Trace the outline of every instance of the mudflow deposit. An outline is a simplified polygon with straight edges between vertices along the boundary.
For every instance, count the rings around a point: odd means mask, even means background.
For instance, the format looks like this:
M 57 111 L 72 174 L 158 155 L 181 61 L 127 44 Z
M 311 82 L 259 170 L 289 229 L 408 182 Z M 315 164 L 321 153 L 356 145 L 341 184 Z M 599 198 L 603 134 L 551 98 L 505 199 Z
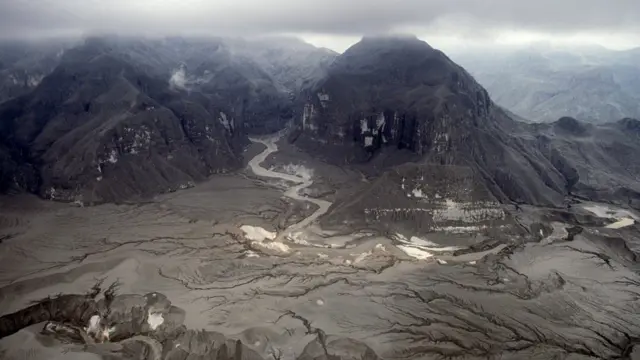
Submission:
M 638 265 L 640 205 L 640 122 L 631 118 L 595 126 L 567 117 L 550 124 L 523 124 L 493 103 L 481 85 L 443 53 L 414 38 L 366 38 L 340 55 L 291 39 L 252 42 L 235 39 L 139 39 L 108 37 L 43 46 L 28 44 L 20 51 L 29 61 L 18 61 L 1 52 L 0 157 L 0 250 L 0 359 L 247 359 L 613 359 L 640 359 L 640 278 Z

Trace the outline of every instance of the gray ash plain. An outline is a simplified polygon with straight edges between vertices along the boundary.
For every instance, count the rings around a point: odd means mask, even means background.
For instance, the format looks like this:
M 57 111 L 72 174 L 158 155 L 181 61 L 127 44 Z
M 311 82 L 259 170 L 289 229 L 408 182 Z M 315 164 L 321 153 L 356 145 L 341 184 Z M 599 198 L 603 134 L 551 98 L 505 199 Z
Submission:
M 470 208 L 442 197 L 427 204 L 427 191 L 409 186 L 396 189 L 413 195 L 401 201 L 419 201 L 422 216 L 437 218 L 437 224 L 412 229 L 410 220 L 418 215 L 399 217 L 398 226 L 388 227 L 389 218 L 366 217 L 366 221 L 330 221 L 352 206 L 330 207 L 327 213 L 313 200 L 337 203 L 371 181 L 356 170 L 343 170 L 296 153 L 292 146 L 280 152 L 275 138 L 264 138 L 253 145 L 244 154 L 253 160 L 269 149 L 261 141 L 276 147 L 261 165 L 263 170 L 283 174 L 283 178 L 260 176 L 251 165 L 237 174 L 217 175 L 196 187 L 159 196 L 145 203 L 83 207 L 47 201 L 28 196 L 7 196 L 0 199 L 0 316 L 6 317 L 49 295 L 86 293 L 101 279 L 103 284 L 119 283 L 110 316 L 113 333 L 109 342 L 80 345 L 41 333 L 45 323 L 38 323 L 0 338 L 0 359 L 403 359 L 484 358 L 507 359 L 560 359 L 637 358 L 640 333 L 640 282 L 637 252 L 640 246 L 636 213 L 602 204 L 574 202 L 569 209 L 554 209 L 530 207 Z M 149 310 L 139 321 L 145 329 L 117 339 L 135 321 L 126 316 L 115 319 L 114 314 L 129 313 L 135 305 Z M 306 226 L 297 226 L 314 215 L 320 216 Z M 299 200 L 288 196 L 297 185 Z M 6 331 L 8 324 L 0 322 L 0 331 Z M 486 218 L 501 211 L 499 218 Z

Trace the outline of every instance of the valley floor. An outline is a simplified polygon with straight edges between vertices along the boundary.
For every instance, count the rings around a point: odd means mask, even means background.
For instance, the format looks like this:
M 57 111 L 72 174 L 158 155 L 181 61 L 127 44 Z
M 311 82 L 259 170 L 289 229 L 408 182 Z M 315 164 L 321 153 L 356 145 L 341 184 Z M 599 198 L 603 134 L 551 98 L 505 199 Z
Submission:
M 640 335 L 640 280 L 636 251 L 640 248 L 640 235 L 633 214 L 592 204 L 582 209 L 607 220 L 602 224 L 584 227 L 581 233 L 569 235 L 574 224 L 553 222 L 537 241 L 506 242 L 487 248 L 466 250 L 459 242 L 447 242 L 443 235 L 436 241 L 410 234 L 383 234 L 369 228 L 330 232 L 319 227 L 316 220 L 330 209 L 332 195 L 310 199 L 301 195 L 317 178 L 308 167 L 263 161 L 278 150 L 275 139 L 255 139 L 264 146 L 241 174 L 218 176 L 194 188 L 161 196 L 145 204 L 105 205 L 84 208 L 22 196 L 0 198 L 0 315 L 10 314 L 46 296 L 61 293 L 84 293 L 99 279 L 120 282 L 119 293 L 145 294 L 155 292 L 165 294 L 175 306 L 186 310 L 185 326 L 216 331 L 241 341 L 267 359 L 277 350 L 283 359 L 301 359 L 313 356 L 309 342 L 320 341 L 328 353 L 365 359 L 364 343 L 383 359 L 480 358 L 500 354 L 502 359 L 613 358 L 631 355 Z M 0 357 L 10 359 L 69 359 L 65 344 L 42 340 L 39 324 L 0 340 Z M 533 216 L 542 209 L 524 209 L 525 216 Z M 87 354 L 77 354 L 78 360 L 100 358 Z

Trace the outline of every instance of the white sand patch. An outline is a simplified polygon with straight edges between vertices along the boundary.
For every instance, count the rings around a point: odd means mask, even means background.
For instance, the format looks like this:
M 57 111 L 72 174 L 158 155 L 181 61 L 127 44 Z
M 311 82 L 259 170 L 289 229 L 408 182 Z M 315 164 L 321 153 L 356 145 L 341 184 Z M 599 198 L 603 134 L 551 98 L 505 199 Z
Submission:
M 260 242 L 266 240 L 274 240 L 277 235 L 275 232 L 270 232 L 261 227 L 246 225 L 239 227 L 245 234 L 246 239 Z
M 326 259 L 330 257 L 328 255 L 323 253 L 319 253 L 317 256 L 321 259 Z
M 638 220 L 637 216 L 631 212 L 627 210 L 618 208 L 611 206 L 600 204 L 593 204 L 582 207 L 588 211 L 599 217 L 606 218 L 614 218 L 618 219 L 627 218 L 633 218 Z
M 261 247 L 265 249 L 279 252 L 284 253 L 289 253 L 291 250 L 289 246 L 280 242 L 263 242 L 255 241 L 252 243 L 254 246 L 258 246 Z
M 606 228 L 611 229 L 618 229 L 630 226 L 634 224 L 636 220 L 629 218 L 623 218 L 618 221 L 614 223 L 607 225 Z
M 283 253 L 289 253 L 291 250 L 289 246 L 280 242 L 272 241 L 277 238 L 277 233 L 268 231 L 261 227 L 246 225 L 244 225 L 239 228 L 245 233 L 245 237 L 247 240 L 251 240 L 251 244 L 256 247 L 260 247 L 264 249 L 278 252 Z M 247 257 L 260 257 L 248 252 L 246 252 Z
M 476 232 L 487 228 L 487 226 L 447 226 L 445 227 L 438 227 L 433 230 L 438 231 L 439 231 L 457 234 Z
M 259 258 L 260 256 L 259 254 L 253 251 L 249 250 L 248 250 L 244 252 L 244 255 L 248 258 Z
M 410 240 L 408 241 L 412 244 L 420 246 L 438 247 L 441 245 L 438 245 L 438 244 L 425 239 L 420 238 L 416 236 L 412 236 Z
M 444 265 L 448 263 L 447 261 L 441 259 L 437 259 L 437 262 L 442 265 Z
M 164 323 L 164 317 L 162 313 L 153 313 L 149 311 L 147 319 L 147 322 L 152 330 L 156 330 L 158 327 Z
M 399 245 L 398 248 L 406 254 L 411 257 L 415 258 L 419 260 L 425 260 L 430 258 L 434 255 L 428 252 L 414 247 Z
M 301 178 L 302 180 L 307 181 L 311 180 L 313 176 L 313 169 L 308 168 L 303 165 L 295 164 L 288 164 L 283 167 L 283 172 L 287 174 L 294 175 Z
M 353 261 L 354 265 L 363 261 L 368 257 L 372 255 L 372 251 L 369 251 L 358 255 L 357 256 Z M 353 253 L 352 255 L 354 255 Z
M 454 246 L 442 246 L 438 244 L 416 236 L 412 236 L 410 240 L 407 240 L 406 237 L 400 234 L 396 234 L 395 240 L 408 245 L 397 245 L 397 248 L 404 252 L 408 255 L 418 259 L 426 259 L 432 257 L 433 253 L 444 252 L 451 252 L 460 249 L 460 247 Z
M 599 217 L 604 218 L 613 219 L 617 221 L 606 226 L 605 228 L 612 229 L 618 229 L 630 226 L 634 224 L 636 220 L 640 220 L 635 214 L 630 211 L 603 204 L 593 204 L 582 207 L 588 211 Z
M 316 303 L 318 306 L 322 306 L 324 305 L 324 301 L 322 299 L 318 299 L 316 302 Z
M 375 250 L 384 251 L 382 252 L 386 251 L 386 247 L 385 246 L 381 244 L 378 244 L 375 246 Z

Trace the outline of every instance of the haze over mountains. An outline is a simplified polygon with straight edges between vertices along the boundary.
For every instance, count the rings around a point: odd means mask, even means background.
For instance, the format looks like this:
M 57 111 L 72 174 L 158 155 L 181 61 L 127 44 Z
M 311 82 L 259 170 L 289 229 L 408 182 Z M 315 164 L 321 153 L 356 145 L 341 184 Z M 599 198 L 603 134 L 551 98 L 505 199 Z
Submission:
M 623 118 L 640 118 L 640 48 L 616 51 L 597 46 L 587 46 L 561 47 L 548 44 L 539 44 L 526 47 L 505 47 L 462 51 L 452 54 L 453 58 L 473 74 L 476 79 L 487 89 L 495 102 L 521 117 L 524 121 L 551 122 L 565 116 L 569 116 L 586 122 L 601 123 L 619 120 Z

